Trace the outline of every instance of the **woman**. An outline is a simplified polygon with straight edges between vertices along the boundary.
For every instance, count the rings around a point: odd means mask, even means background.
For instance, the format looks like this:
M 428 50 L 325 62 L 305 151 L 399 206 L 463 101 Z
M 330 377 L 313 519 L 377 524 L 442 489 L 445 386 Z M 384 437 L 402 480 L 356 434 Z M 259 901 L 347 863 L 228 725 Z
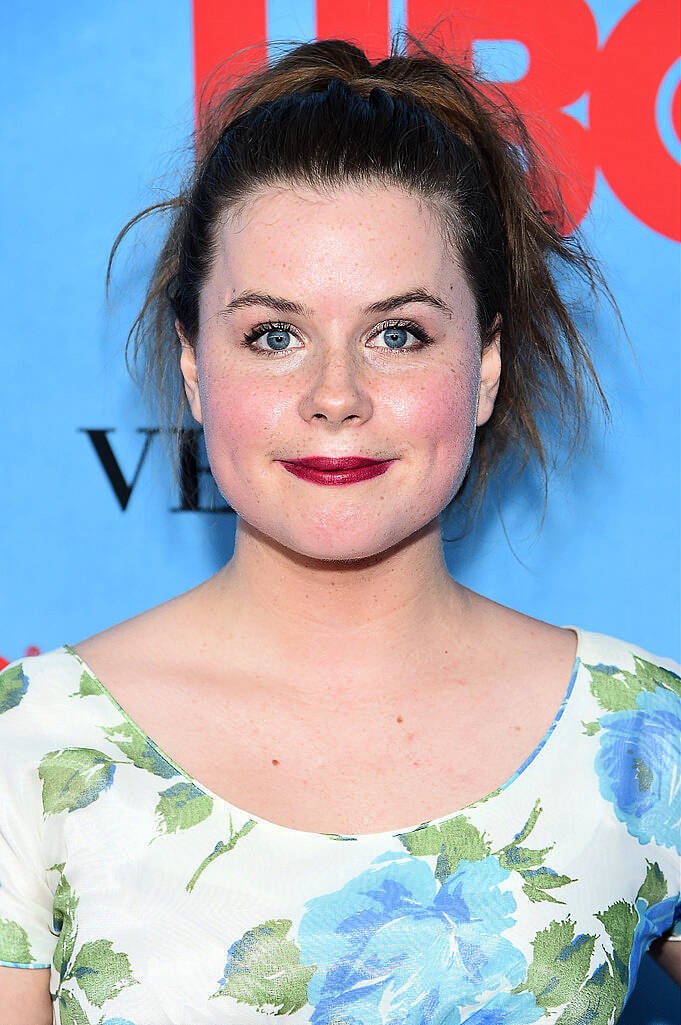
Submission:
M 546 461 L 538 423 L 556 406 L 565 424 L 578 425 L 594 370 L 552 275 L 570 269 L 593 287 L 599 280 L 586 253 L 557 230 L 564 216 L 518 117 L 499 94 L 487 95 L 470 74 L 427 55 L 394 56 L 373 66 L 350 44 L 325 42 L 301 46 L 215 103 L 202 137 L 194 179 L 171 207 L 175 215 L 136 329 L 152 372 L 164 380 L 179 372 L 188 408 L 204 430 L 213 475 L 239 517 L 234 558 L 194 591 L 76 645 L 9 667 L 0 679 L 3 808 L 0 835 L 0 1023 L 254 1023 L 274 1014 L 317 1023 L 502 1023 L 610 1021 L 620 1012 L 650 943 L 669 966 L 680 904 L 678 778 L 679 678 L 668 663 L 621 642 L 536 621 L 470 592 L 449 577 L 442 554 L 440 516 L 452 500 L 473 505 L 509 450 Z

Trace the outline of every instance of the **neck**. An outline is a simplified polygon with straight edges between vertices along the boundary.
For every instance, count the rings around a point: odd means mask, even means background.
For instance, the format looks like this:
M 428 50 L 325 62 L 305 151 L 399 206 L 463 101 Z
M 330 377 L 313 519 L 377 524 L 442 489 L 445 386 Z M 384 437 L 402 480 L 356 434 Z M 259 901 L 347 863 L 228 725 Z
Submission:
M 348 676 L 365 677 L 411 657 L 457 620 L 462 626 L 469 609 L 469 593 L 453 581 L 446 568 L 438 523 L 434 521 L 404 543 L 371 559 L 341 563 L 310 560 L 282 548 L 245 525 L 239 523 L 233 560 L 212 580 L 221 600 L 217 603 L 231 634 L 257 641 L 264 658 L 295 660 L 308 653 L 311 659 L 331 658 Z

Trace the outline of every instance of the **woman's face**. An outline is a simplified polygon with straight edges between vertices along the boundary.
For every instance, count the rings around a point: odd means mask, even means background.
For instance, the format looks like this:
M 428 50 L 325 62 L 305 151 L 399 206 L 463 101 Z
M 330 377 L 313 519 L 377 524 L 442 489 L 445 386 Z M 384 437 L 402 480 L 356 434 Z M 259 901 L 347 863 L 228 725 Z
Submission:
M 490 417 L 499 377 L 498 336 L 482 351 L 473 296 L 433 213 L 425 204 L 399 188 L 377 185 L 343 187 L 322 193 L 309 188 L 284 185 L 259 192 L 225 219 L 218 236 L 217 256 L 201 295 L 197 348 L 183 345 L 182 368 L 191 410 L 204 429 L 210 463 L 218 486 L 240 517 L 256 530 L 296 553 L 323 560 L 350 560 L 373 556 L 403 541 L 434 520 L 458 490 L 470 460 L 476 427 Z

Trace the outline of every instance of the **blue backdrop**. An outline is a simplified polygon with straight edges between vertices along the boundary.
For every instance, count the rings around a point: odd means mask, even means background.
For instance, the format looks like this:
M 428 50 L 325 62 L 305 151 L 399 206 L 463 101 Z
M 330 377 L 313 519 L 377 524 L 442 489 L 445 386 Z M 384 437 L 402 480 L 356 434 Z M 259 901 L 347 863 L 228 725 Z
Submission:
M 224 512 L 187 511 L 170 475 L 154 412 L 145 406 L 125 373 L 122 346 L 154 254 L 154 233 L 140 232 L 137 247 L 126 246 L 116 269 L 110 304 L 105 300 L 104 283 L 108 251 L 120 226 L 141 207 L 171 192 L 185 165 L 195 103 L 191 3 L 187 0 L 110 0 L 106 5 L 74 0 L 61 5 L 35 0 L 6 9 L 2 39 L 2 133 L 0 262 L 5 303 L 2 314 L 4 397 L 2 480 L 3 579 L 0 654 L 13 659 L 32 645 L 43 649 L 72 642 L 188 588 L 211 573 L 231 554 L 234 516 Z M 659 654 L 679 657 L 679 245 L 631 213 L 599 171 L 595 196 L 585 225 L 621 307 L 631 346 L 606 308 L 596 312 L 591 326 L 594 358 L 612 406 L 612 425 L 595 422 L 589 447 L 569 473 L 554 478 L 543 525 L 527 479 L 503 498 L 503 519 L 492 503 L 465 541 L 447 543 L 447 559 L 457 578 L 497 600 L 557 623 L 571 623 L 630 639 Z M 625 1020 L 632 1025 L 678 1025 L 678 996 L 655 975 L 645 977 Z M 270 38 L 314 35 L 314 5 L 308 0 L 268 0 L 267 23 Z M 655 110 L 658 134 L 677 163 L 681 144 L 674 127 L 681 59 L 661 75 Z M 512 41 L 477 48 L 490 73 L 521 78 L 527 54 Z M 632 4 L 623 0 L 590 0 L 602 45 Z M 389 9 L 393 28 L 409 17 L 402 4 L 393 0 Z M 589 124 L 587 95 L 570 110 L 576 120 Z M 199 474 L 199 504 L 208 504 L 208 481 Z

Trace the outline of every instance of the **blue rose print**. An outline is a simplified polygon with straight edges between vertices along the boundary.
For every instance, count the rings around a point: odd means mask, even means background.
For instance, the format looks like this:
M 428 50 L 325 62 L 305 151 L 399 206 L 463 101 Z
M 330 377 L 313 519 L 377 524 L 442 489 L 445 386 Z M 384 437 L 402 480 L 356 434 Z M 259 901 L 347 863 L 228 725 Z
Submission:
M 539 1016 L 534 998 L 526 994 L 527 1000 L 522 1000 L 512 994 L 501 994 L 494 997 L 481 1008 L 464 1019 L 464 1025 L 523 1025 L 536 1021 Z
M 677 697 L 669 690 L 659 687 L 652 691 L 642 691 L 636 696 L 637 708 L 609 713 L 601 717 L 600 749 L 595 762 L 602 796 L 611 803 L 619 820 L 625 824 L 629 833 L 644 844 L 653 840 L 665 847 L 674 848 L 681 853 L 681 706 Z
M 308 985 L 308 1001 L 314 1006 L 311 1025 L 387 1025 L 422 1025 L 437 1022 L 459 1025 L 461 1007 L 480 1008 L 480 995 L 490 991 L 489 1016 L 462 1019 L 481 1025 L 527 1025 L 542 1016 L 531 994 L 511 994 L 510 990 L 525 979 L 527 967 L 524 955 L 501 935 L 514 924 L 515 897 L 499 888 L 509 875 L 491 855 L 476 863 L 462 861 L 441 887 L 426 862 L 390 852 L 374 860 L 372 867 L 336 892 L 309 901 L 297 934 L 303 963 L 318 966 Z M 506 997 L 491 997 L 501 989 L 507 991 Z

